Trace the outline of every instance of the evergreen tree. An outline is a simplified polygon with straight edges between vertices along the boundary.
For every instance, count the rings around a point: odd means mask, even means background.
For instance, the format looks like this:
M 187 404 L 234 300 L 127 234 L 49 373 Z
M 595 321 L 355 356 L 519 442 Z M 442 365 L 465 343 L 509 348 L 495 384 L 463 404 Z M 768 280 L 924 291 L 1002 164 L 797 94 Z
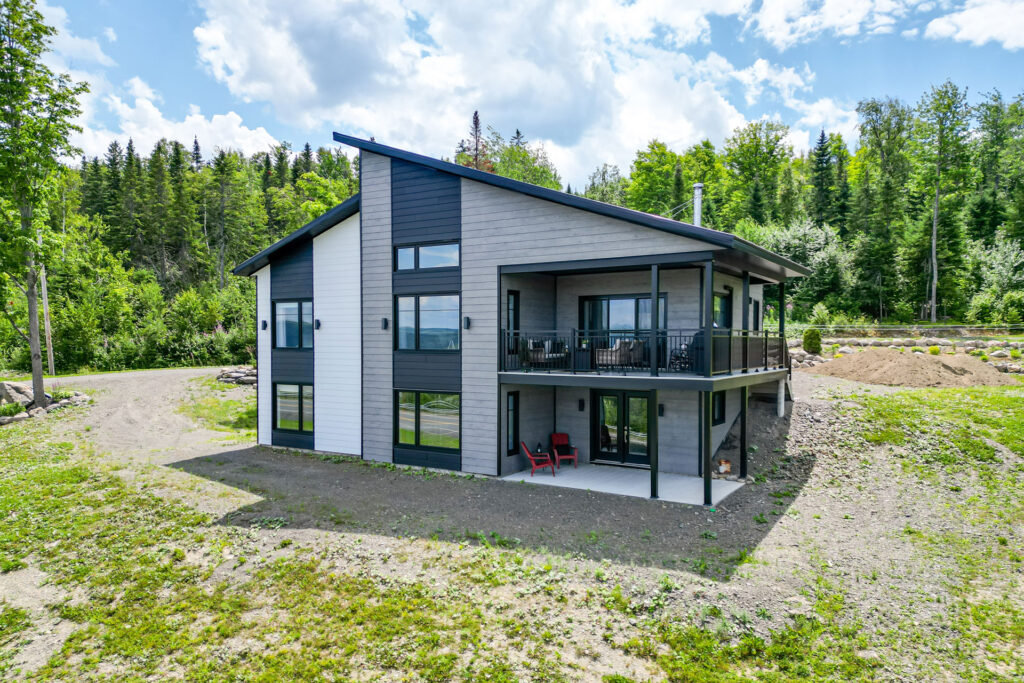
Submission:
M 301 153 L 295 157 L 292 167 L 292 183 L 296 182 L 303 174 L 312 172 L 314 167 L 313 154 L 310 144 L 306 142 Z
M 198 172 L 203 165 L 203 159 L 197 136 L 194 136 L 191 158 L 192 170 Z
M 273 149 L 274 173 L 273 187 L 282 188 L 287 187 L 289 180 L 289 157 L 290 145 L 286 142 L 282 142 Z
M 103 169 L 97 156 L 89 160 L 83 159 L 82 168 L 82 199 L 81 210 L 85 215 L 90 216 L 102 215 L 104 211 L 104 184 Z
M 830 135 L 830 145 L 832 152 L 832 159 L 835 167 L 834 182 L 832 190 L 833 201 L 830 222 L 837 230 L 840 238 L 847 239 L 849 231 L 849 218 L 852 192 L 848 176 L 849 154 L 843 139 L 839 134 Z
M 811 183 L 812 187 L 811 202 L 809 214 L 814 225 L 820 228 L 826 224 L 833 213 L 833 202 L 832 191 L 834 180 L 832 150 L 823 128 L 811 156 L 812 163 L 811 170 Z
M 799 190 L 794 176 L 792 164 L 788 164 L 784 167 L 781 175 L 778 206 L 778 215 L 780 223 L 784 226 L 793 225 L 797 220 L 800 209 L 799 198 Z M 816 224 L 817 228 L 822 226 Z
M 622 178 L 619 168 L 608 164 L 603 164 L 590 175 L 583 196 L 599 201 L 620 206 L 625 205 L 625 194 L 626 180 Z

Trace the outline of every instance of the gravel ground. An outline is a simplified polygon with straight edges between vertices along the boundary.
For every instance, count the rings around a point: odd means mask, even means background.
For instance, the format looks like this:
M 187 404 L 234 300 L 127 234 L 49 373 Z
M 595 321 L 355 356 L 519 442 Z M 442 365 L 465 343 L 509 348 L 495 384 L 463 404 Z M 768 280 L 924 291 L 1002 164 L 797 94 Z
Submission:
M 460 541 L 458 545 L 441 544 L 445 554 L 461 552 L 468 531 L 517 540 L 523 550 L 554 557 L 583 592 L 596 588 L 595 570 L 622 584 L 634 600 L 654 595 L 666 575 L 678 586 L 665 605 L 669 613 L 693 615 L 713 605 L 763 634 L 782 625 L 785 616 L 810 611 L 808 586 L 821 575 L 842 586 L 869 636 L 909 619 L 926 623 L 941 605 L 943 567 L 916 552 L 903 529 L 944 527 L 940 505 L 898 472 L 898 466 L 881 450 L 852 452 L 841 445 L 850 427 L 835 396 L 851 391 L 888 392 L 894 389 L 794 371 L 794 400 L 783 419 L 776 418 L 774 404 L 752 402 L 750 471 L 756 479 L 712 509 L 604 494 L 429 473 L 409 473 L 353 461 L 327 462 L 306 455 L 225 442 L 225 433 L 199 427 L 177 410 L 191 380 L 216 373 L 210 369 L 173 369 L 63 379 L 59 383 L 90 392 L 96 403 L 71 427 L 95 445 L 94 456 L 126 478 L 217 516 L 221 524 L 246 530 L 254 551 L 270 554 L 280 538 L 335 552 L 339 567 L 402 575 L 404 564 L 386 561 L 396 553 L 425 557 L 439 553 L 436 540 Z M 643 673 L 643 666 L 600 642 L 607 613 L 566 606 L 579 628 L 581 643 L 622 670 Z M 890 656 L 878 671 L 882 678 L 913 679 L 916 655 L 911 647 L 903 659 Z M 244 396 L 250 387 L 228 389 L 227 396 Z M 276 528 L 258 529 L 264 519 L 277 519 Z M 530 599 L 505 595 L 517 605 Z

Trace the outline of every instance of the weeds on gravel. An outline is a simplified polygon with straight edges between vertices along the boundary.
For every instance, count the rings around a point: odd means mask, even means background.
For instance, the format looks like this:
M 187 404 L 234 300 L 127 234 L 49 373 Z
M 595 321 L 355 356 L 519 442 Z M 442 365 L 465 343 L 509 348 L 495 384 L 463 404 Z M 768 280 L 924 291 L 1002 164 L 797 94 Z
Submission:
M 227 399 L 222 394 L 228 389 L 236 386 L 212 381 L 208 378 L 195 381 L 190 388 L 189 398 L 178 408 L 180 412 L 214 430 L 234 433 L 239 440 L 256 440 L 257 410 L 255 392 L 250 392 L 242 399 Z

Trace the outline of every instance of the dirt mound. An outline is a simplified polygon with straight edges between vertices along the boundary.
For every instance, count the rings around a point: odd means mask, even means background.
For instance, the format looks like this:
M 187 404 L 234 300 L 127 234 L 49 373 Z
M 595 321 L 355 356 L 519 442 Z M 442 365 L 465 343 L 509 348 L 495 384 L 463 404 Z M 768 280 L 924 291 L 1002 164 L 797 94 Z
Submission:
M 1020 383 L 1014 376 L 1003 373 L 974 357 L 966 355 L 941 355 L 917 354 L 882 348 L 875 348 L 860 352 L 856 352 L 806 370 L 810 373 L 825 375 L 872 384 L 913 387 L 960 387 L 982 385 L 1012 385 Z

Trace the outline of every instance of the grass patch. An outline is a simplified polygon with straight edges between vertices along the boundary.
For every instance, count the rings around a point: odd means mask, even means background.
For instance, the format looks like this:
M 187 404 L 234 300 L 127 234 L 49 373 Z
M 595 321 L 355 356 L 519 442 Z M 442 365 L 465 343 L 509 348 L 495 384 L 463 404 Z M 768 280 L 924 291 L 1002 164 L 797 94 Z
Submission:
M 255 392 L 248 392 L 243 399 L 225 398 L 223 389 L 217 384 L 223 384 L 205 378 L 192 383 L 189 393 L 189 398 L 179 407 L 179 411 L 213 430 L 233 433 L 241 440 L 255 440 L 257 424 L 257 409 Z

